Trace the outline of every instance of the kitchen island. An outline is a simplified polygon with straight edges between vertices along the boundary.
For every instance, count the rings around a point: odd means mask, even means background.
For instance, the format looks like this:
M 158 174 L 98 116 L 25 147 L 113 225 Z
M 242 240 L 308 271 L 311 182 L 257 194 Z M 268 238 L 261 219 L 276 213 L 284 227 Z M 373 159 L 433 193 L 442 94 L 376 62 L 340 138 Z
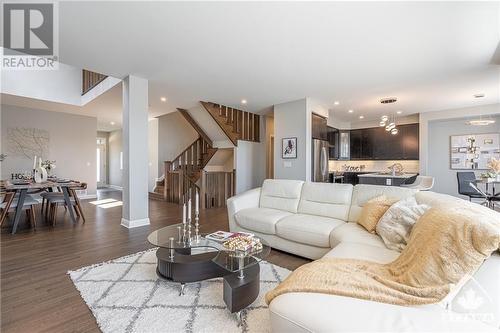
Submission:
M 380 172 L 378 173 L 373 173 L 359 174 L 358 176 L 359 180 L 359 184 L 383 185 L 388 186 L 400 186 L 404 184 L 412 183 L 414 181 L 410 178 L 414 178 L 418 175 L 415 173 L 394 173 L 396 174 L 385 172 Z

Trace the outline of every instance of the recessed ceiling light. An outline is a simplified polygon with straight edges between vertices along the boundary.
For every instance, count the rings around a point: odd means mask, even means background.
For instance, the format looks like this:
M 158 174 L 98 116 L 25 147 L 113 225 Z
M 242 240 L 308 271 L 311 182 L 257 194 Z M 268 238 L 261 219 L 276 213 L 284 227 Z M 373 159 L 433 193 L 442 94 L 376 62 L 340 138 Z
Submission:
M 338 101 L 334 101 L 334 105 L 338 105 L 341 103 Z
M 246 99 L 242 99 L 241 102 L 241 104 L 246 105 L 247 104 L 247 100 Z
M 167 100 L 167 98 L 166 97 L 162 97 L 159 99 L 163 102 L 166 102 Z
M 360 114 L 359 119 L 364 119 L 364 117 L 365 116 L 361 115 Z
M 398 111 L 395 113 L 399 114 L 402 114 L 402 111 Z
M 476 98 L 481 98 L 485 97 L 485 94 L 483 93 L 476 93 L 478 94 L 474 94 L 473 97 Z
M 347 113 L 351 113 L 355 112 L 351 109 L 347 111 L 349 112 Z
M 112 121 L 111 120 L 110 125 L 115 125 L 115 123 L 116 122 Z

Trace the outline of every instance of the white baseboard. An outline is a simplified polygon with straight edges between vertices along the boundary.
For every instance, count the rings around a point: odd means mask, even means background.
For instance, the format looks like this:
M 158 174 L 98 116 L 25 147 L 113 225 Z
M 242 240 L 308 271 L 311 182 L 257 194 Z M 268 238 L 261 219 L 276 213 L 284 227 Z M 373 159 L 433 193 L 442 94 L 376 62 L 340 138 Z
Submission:
M 124 218 L 122 218 L 121 221 L 121 225 L 127 228 L 134 228 L 149 225 L 150 223 L 150 222 L 149 218 L 140 219 L 136 220 L 128 220 Z
M 84 195 L 78 195 L 78 198 L 83 200 L 88 199 L 96 199 L 97 197 L 97 195 L 95 194 L 86 194 Z
M 121 190 L 119 191 L 123 190 L 123 187 L 119 186 L 113 185 L 108 184 L 107 187 L 118 190 Z

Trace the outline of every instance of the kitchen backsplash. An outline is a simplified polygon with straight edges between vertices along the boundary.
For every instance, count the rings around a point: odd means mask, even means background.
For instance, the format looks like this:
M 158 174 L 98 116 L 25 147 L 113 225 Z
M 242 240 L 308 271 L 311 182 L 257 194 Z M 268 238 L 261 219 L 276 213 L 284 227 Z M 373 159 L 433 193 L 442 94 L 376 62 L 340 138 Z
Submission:
M 378 171 L 387 171 L 389 166 L 393 165 L 394 163 L 398 163 L 402 164 L 405 172 L 419 172 L 419 160 L 409 160 L 379 161 L 369 160 L 365 161 L 359 160 L 353 161 L 331 160 L 329 162 L 329 171 L 344 171 L 342 166 L 346 165 L 356 167 L 363 165 L 366 167 L 362 170 L 367 172 Z

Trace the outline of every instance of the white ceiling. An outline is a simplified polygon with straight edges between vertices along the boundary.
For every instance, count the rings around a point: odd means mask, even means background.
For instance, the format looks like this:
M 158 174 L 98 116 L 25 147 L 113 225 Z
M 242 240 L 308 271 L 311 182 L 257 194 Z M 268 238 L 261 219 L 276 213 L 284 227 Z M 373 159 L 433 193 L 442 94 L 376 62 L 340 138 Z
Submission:
M 173 111 L 178 107 L 190 109 L 202 99 L 242 108 L 240 99 L 248 99 L 247 110 L 258 111 L 275 104 L 306 97 L 316 98 L 335 111 L 335 116 L 344 121 L 354 121 L 362 114 L 367 119 L 374 119 L 389 110 L 402 110 L 404 115 L 437 110 L 500 102 L 500 66 L 493 61 L 498 58 L 500 50 L 495 53 L 500 41 L 500 2 L 321 2 L 317 3 L 286 2 L 59 2 L 60 62 L 122 78 L 130 73 L 150 80 L 150 111 L 153 116 Z M 390 109 L 381 106 L 378 99 L 389 96 L 398 96 L 398 103 Z M 120 91 L 115 89 L 107 98 L 117 97 L 121 108 Z M 472 95 L 479 92 L 487 94 L 485 98 L 475 101 Z M 160 101 L 161 95 L 169 98 L 165 104 Z M 335 100 L 341 101 L 339 106 L 333 106 Z M 347 109 L 354 109 L 354 114 L 348 114 Z M 110 110 L 98 110 L 100 115 Z

